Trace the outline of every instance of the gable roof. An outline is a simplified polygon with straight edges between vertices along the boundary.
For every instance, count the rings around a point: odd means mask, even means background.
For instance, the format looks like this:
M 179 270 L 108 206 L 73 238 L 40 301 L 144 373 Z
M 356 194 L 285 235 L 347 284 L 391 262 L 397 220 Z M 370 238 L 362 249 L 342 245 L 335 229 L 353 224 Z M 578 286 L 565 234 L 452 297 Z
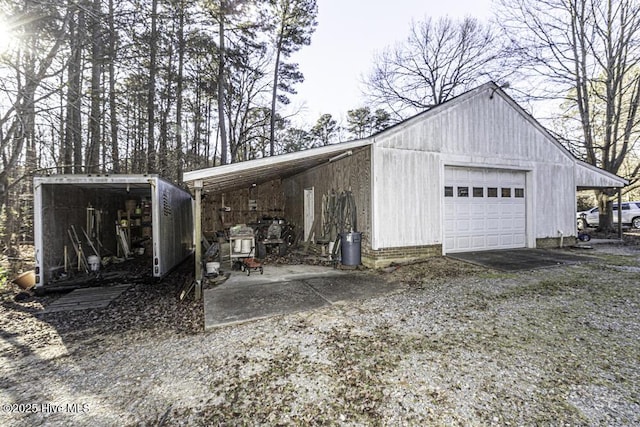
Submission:
M 191 186 L 196 180 L 202 180 L 204 191 L 218 191 L 249 187 L 251 184 L 292 176 L 327 162 L 337 155 L 374 144 L 377 137 L 390 134 L 454 107 L 458 104 L 479 96 L 486 96 L 485 92 L 491 92 L 491 96 L 499 96 L 527 121 L 540 132 L 562 153 L 574 162 L 583 173 L 576 173 L 577 187 L 592 188 L 594 182 L 601 183 L 597 186 L 622 187 L 629 183 L 623 178 L 586 163 L 578 159 L 532 116 L 528 113 L 495 82 L 488 82 L 407 119 L 366 138 L 290 153 L 192 171 L 184 173 L 183 180 Z M 586 178 L 580 182 L 581 177 Z

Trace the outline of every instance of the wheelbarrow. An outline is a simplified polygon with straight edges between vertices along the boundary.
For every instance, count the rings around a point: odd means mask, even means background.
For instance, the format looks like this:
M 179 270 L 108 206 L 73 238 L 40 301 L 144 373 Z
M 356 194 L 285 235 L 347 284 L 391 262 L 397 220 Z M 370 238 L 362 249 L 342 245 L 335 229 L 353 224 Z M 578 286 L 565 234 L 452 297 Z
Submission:
M 241 269 L 246 272 L 249 277 L 251 271 L 260 271 L 260 274 L 263 274 L 264 271 L 262 263 L 253 257 L 250 256 L 242 259 Z M 249 256 L 253 252 L 255 248 L 252 248 Z

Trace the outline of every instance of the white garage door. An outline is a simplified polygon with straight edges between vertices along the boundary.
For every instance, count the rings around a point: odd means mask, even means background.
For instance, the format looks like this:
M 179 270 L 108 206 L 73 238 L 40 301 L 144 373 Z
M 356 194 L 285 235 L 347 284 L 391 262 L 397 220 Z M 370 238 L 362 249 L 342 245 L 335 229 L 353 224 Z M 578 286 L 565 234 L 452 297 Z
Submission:
M 444 249 L 446 253 L 525 247 L 526 239 L 525 173 L 520 171 L 477 168 L 445 167 L 444 210 Z

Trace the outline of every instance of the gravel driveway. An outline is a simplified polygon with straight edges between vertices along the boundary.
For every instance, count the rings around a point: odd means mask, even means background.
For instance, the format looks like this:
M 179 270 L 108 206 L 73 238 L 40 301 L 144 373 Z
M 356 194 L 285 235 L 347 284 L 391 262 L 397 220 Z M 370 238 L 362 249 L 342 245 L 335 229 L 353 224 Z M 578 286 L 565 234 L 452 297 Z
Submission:
M 389 273 L 369 272 L 405 284 L 400 291 L 384 297 L 341 304 L 311 311 L 202 332 L 202 306 L 194 302 L 179 303 L 170 284 L 133 286 L 106 309 L 47 315 L 37 314 L 55 297 L 42 297 L 16 303 L 5 293 L 0 311 L 0 425 L 310 425 L 640 425 L 640 249 L 618 246 L 587 252 L 597 258 L 594 262 L 518 273 L 502 273 L 439 257 Z

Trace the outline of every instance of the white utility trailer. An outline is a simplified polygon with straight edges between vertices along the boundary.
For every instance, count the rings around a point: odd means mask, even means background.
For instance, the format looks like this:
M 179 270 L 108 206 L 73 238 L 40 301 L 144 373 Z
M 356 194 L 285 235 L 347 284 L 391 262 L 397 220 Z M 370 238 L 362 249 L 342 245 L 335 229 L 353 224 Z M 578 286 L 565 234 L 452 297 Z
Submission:
M 193 200 L 189 192 L 155 175 L 53 175 L 34 178 L 34 223 L 36 278 L 36 288 L 45 287 L 67 275 L 64 270 L 78 271 L 81 258 L 78 254 L 76 242 L 82 243 L 86 257 L 100 251 L 100 256 L 117 258 L 145 253 L 150 275 L 157 278 L 164 276 L 193 252 Z

